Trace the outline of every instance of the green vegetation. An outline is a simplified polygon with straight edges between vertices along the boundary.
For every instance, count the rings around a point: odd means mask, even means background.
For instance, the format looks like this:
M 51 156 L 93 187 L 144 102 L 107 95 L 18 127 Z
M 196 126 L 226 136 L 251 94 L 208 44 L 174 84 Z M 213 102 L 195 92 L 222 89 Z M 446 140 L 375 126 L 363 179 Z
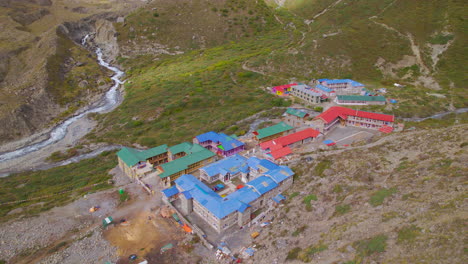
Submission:
M 333 188 L 333 192 L 335 193 L 339 193 L 338 194 L 343 192 L 343 188 L 342 185 L 338 184 L 336 184 Z
M 110 187 L 106 181 L 111 178 L 108 172 L 111 168 L 115 167 L 117 163 L 115 154 L 104 153 L 97 157 L 72 164 L 55 168 L 45 171 L 28 172 L 14 175 L 4 178 L 0 182 L 0 203 L 5 203 L 14 201 L 25 200 L 46 196 L 48 197 L 38 200 L 32 200 L 19 203 L 7 204 L 0 205 L 0 221 L 4 221 L 16 216 L 21 215 L 31 216 L 55 207 L 63 205 L 89 192 L 92 192 Z M 11 211 L 22 207 L 23 210 L 15 214 L 6 215 Z
M 410 243 L 414 241 L 415 241 L 416 237 L 421 234 L 421 229 L 414 225 L 410 225 L 412 226 L 408 226 L 404 227 L 398 231 L 398 237 L 397 242 L 400 243 Z
M 53 152 L 50 156 L 46 158 L 46 161 L 55 162 L 57 162 L 65 160 L 75 156 L 79 154 L 78 150 L 83 147 L 79 146 L 76 146 L 76 147 L 68 149 L 64 152 L 60 151 Z
M 457 114 L 453 113 L 449 114 L 440 119 L 427 119 L 423 121 L 419 122 L 405 122 L 405 127 L 408 128 L 413 127 L 421 129 L 431 129 L 448 127 L 457 124 L 464 124 L 468 123 L 468 112 Z
M 293 237 L 297 237 L 297 236 L 305 231 L 308 227 L 307 225 L 304 225 L 302 226 L 297 229 L 291 234 Z
M 299 192 L 296 192 L 292 193 L 289 197 L 289 199 L 291 199 L 299 195 L 300 193 Z
M 319 106 L 315 107 L 312 109 L 317 112 L 322 112 L 323 111 L 323 107 Z
M 380 253 L 385 251 L 386 243 L 386 242 L 388 238 L 386 235 L 381 234 L 369 239 L 355 242 L 354 245 L 357 249 L 358 253 L 362 256 L 369 256 L 375 253 Z
M 63 241 L 59 243 L 47 251 L 48 254 L 51 254 L 57 252 L 62 249 L 62 248 L 67 246 L 69 244 L 65 241 Z
M 230 43 L 206 50 L 189 52 L 183 55 L 172 57 L 146 65 L 130 66 L 127 72 L 130 80 L 126 85 L 126 98 L 120 107 L 111 113 L 95 116 L 100 123 L 100 128 L 94 133 L 88 135 L 88 140 L 128 144 L 138 143 L 147 146 L 153 146 L 161 144 L 174 144 L 191 139 L 194 135 L 208 130 L 221 131 L 229 129 L 229 133 L 241 133 L 244 129 L 234 131 L 231 126 L 234 122 L 259 112 L 275 106 L 287 106 L 291 103 L 265 92 L 259 87 L 282 83 L 280 76 L 275 77 L 262 75 L 255 73 L 248 73 L 242 69 L 242 63 L 252 58 L 265 57 L 273 50 L 280 50 L 289 40 L 289 36 L 274 31 L 270 35 L 236 43 Z
M 288 252 L 286 259 L 287 260 L 293 260 L 297 259 L 299 252 L 303 251 L 302 250 L 300 247 L 296 247 L 292 249 Z
M 429 40 L 429 43 L 433 44 L 437 44 L 444 45 L 448 43 L 448 42 L 454 38 L 454 36 L 452 35 L 444 35 L 440 34 L 433 37 L 433 38 Z
M 123 192 L 119 194 L 119 201 L 122 203 L 128 201 L 130 198 L 129 194 L 127 193 L 129 192 Z
M 335 213 L 341 215 L 342 215 L 350 211 L 351 208 L 349 204 L 345 204 L 343 205 L 337 205 L 335 208 Z
M 317 201 L 317 199 L 316 195 L 312 194 L 305 196 L 303 200 L 303 202 L 306 206 L 306 210 L 310 212 L 311 210 L 312 212 L 312 207 L 311 203 L 312 199 L 313 201 Z
M 295 260 L 295 259 L 299 260 L 303 262 L 310 262 L 313 255 L 319 253 L 328 249 L 327 245 L 320 242 L 319 244 L 315 245 L 311 245 L 308 247 L 304 249 L 300 248 L 301 247 L 296 247 L 289 251 L 286 260 Z
M 397 192 L 397 189 L 394 187 L 389 189 L 384 188 L 379 190 L 373 194 L 370 198 L 369 203 L 373 206 L 375 207 L 380 205 L 384 202 L 385 198 Z
M 48 79 L 47 91 L 53 96 L 57 103 L 71 107 L 75 110 L 85 103 L 80 100 L 90 92 L 99 93 L 98 86 L 105 84 L 110 84 L 111 80 L 106 76 L 108 72 L 97 63 L 94 58 L 89 56 L 87 51 L 83 48 L 74 44 L 70 39 L 59 30 L 57 30 L 57 37 L 56 44 L 57 46 L 56 53 L 48 57 L 46 66 Z M 80 81 L 87 84 L 82 87 L 78 86 Z M 97 83 L 100 79 L 104 83 Z M 68 111 L 67 114 L 72 114 L 73 112 Z
M 323 174 L 326 169 L 330 168 L 332 161 L 328 160 L 322 160 L 314 167 L 314 171 L 315 175 L 320 176 L 318 177 L 322 177 L 324 176 Z

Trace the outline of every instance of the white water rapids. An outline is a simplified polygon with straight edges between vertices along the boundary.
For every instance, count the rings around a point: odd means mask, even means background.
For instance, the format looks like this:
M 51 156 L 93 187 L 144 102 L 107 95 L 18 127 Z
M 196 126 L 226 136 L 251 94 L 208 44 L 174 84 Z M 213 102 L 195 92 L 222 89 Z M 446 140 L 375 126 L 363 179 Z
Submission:
M 67 135 L 68 127 L 75 122 L 86 115 L 92 113 L 100 113 L 109 111 L 119 103 L 119 94 L 118 89 L 120 85 L 125 83 L 119 79 L 124 75 L 124 72 L 104 61 L 102 51 L 98 48 L 96 51 L 97 57 L 99 64 L 115 73 L 111 78 L 114 82 L 114 84 L 106 93 L 103 101 L 101 104 L 78 113 L 64 121 L 51 130 L 49 138 L 43 141 L 26 146 L 13 151 L 0 154 L 0 162 L 2 162 L 20 157 L 27 154 L 37 151 L 62 139 Z M 83 38 L 82 43 L 85 43 L 88 37 L 88 35 Z

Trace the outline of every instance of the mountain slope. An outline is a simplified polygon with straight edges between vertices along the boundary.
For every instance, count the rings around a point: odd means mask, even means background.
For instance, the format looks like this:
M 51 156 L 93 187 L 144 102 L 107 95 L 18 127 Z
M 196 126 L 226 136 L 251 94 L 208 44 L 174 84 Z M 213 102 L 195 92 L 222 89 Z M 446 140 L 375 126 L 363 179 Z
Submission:
M 56 30 L 65 22 L 74 22 L 92 15 L 127 8 L 131 10 L 134 1 L 101 1 L 97 5 L 95 1 L 83 0 L 79 1 L 63 0 L 52 1 L 48 0 L 24 0 L 12 1 L 0 0 L 0 7 L 0 75 L 0 143 L 24 137 L 54 124 L 65 116 L 69 115 L 90 101 L 95 101 L 109 85 L 108 72 L 102 70 L 90 52 L 72 42 L 63 30 Z

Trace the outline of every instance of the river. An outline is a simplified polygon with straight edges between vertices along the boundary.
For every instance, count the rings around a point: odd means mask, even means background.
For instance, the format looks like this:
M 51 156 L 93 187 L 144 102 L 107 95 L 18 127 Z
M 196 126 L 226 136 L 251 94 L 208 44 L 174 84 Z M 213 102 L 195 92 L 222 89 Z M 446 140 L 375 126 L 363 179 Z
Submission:
M 111 78 L 115 84 L 105 93 L 102 100 L 95 104 L 87 106 L 79 111 L 71 117 L 65 120 L 49 131 L 47 139 L 28 145 L 22 147 L 13 151 L 1 153 L 0 156 L 0 164 L 13 160 L 38 151 L 58 142 L 64 139 L 70 132 L 69 128 L 79 121 L 85 119 L 86 115 L 92 113 L 105 113 L 115 108 L 121 101 L 121 97 L 119 89 L 119 86 L 125 82 L 120 79 L 124 76 L 124 72 L 104 61 L 102 51 L 98 48 L 96 51 L 97 58 L 99 64 L 113 72 L 114 74 Z M 84 43 L 88 37 L 87 35 L 83 40 Z M 75 137 L 75 141 L 79 139 Z M 79 135 L 82 137 L 85 135 Z

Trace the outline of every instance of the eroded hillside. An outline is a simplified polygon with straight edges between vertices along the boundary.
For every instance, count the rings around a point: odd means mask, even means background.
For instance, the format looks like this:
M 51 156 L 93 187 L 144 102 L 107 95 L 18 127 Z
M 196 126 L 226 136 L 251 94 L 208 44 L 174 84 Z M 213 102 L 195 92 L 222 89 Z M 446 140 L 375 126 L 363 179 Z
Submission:
M 52 125 L 63 117 L 71 114 L 79 108 L 90 102 L 98 99 L 97 95 L 107 88 L 110 83 L 107 72 L 97 64 L 95 56 L 85 49 L 78 46 L 69 39 L 68 33 L 61 25 L 65 22 L 74 22 L 93 15 L 111 11 L 116 13 L 123 9 L 128 11 L 135 7 L 134 1 L 102 1 L 98 3 L 89 0 L 75 1 L 64 0 L 56 1 L 43 0 L 25 1 L 9 1 L 1 0 L 0 5 L 0 107 L 0 142 L 3 143 L 26 136 Z
M 391 135 L 380 140 L 371 147 L 365 146 L 353 148 L 349 150 L 332 150 L 314 155 L 318 159 L 311 163 L 300 161 L 295 169 L 297 175 L 293 188 L 288 191 L 288 202 L 277 213 L 274 226 L 264 229 L 258 242 L 260 249 L 255 257 L 254 263 L 272 263 L 276 259 L 277 263 L 386 263 L 464 263 L 465 255 L 463 246 L 467 240 L 463 232 L 467 216 L 466 191 L 466 165 L 468 157 L 466 153 L 466 124 L 441 129 L 425 130 Z

